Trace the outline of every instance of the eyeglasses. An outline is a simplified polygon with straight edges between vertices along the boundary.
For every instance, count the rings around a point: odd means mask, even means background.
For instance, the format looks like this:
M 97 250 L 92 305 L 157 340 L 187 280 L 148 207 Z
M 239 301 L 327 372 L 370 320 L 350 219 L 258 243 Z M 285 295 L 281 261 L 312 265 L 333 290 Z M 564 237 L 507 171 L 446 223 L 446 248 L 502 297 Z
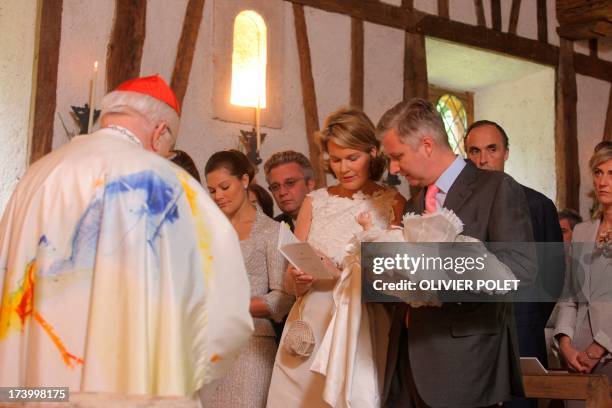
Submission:
M 287 179 L 281 184 L 277 183 L 273 183 L 268 186 L 268 189 L 273 193 L 280 191 L 281 187 L 283 187 L 287 189 L 289 189 L 293 188 L 296 184 L 297 183 L 302 180 L 305 180 L 305 176 L 301 178 L 291 178 Z

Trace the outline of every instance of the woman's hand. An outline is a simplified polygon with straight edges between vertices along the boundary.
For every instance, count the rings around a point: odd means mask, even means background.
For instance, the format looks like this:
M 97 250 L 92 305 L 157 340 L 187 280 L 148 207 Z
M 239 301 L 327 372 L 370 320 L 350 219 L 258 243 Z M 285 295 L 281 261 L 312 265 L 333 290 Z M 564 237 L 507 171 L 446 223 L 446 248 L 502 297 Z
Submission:
M 314 281 L 314 277 L 296 268 L 292 265 L 289 265 L 287 273 L 288 271 L 294 284 L 295 292 L 295 296 L 301 296 L 308 292 L 311 288 Z
M 593 343 L 586 348 L 585 351 L 579 353 L 578 359 L 581 364 L 587 368 L 587 373 L 591 373 L 595 367 L 603 357 L 606 353 L 606 349 L 594 341 Z
M 580 361 L 583 360 L 583 356 L 579 356 L 581 352 L 574 348 L 569 337 L 568 336 L 564 336 L 559 340 L 560 352 L 563 358 L 568 365 L 571 370 L 581 373 L 585 373 L 589 372 L 588 367 Z

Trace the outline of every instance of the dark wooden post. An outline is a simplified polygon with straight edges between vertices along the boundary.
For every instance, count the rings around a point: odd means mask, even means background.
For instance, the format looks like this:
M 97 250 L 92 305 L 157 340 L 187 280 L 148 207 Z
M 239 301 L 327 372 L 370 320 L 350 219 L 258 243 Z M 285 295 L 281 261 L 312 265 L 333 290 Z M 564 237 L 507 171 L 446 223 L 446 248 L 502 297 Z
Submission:
M 474 0 L 475 9 L 477 20 L 477 24 L 480 26 L 485 27 L 486 25 L 485 13 L 484 9 L 483 0 Z
M 203 15 L 205 0 L 190 0 L 187 6 L 180 39 L 178 45 L 174 68 L 171 81 L 171 87 L 174 91 L 177 97 L 180 106 L 182 106 L 188 83 L 197 41 L 199 30 Z
M 426 58 L 425 39 L 423 35 L 407 32 L 405 34 L 404 74 L 404 89 L 403 96 L 405 101 L 413 97 L 419 97 L 427 99 L 428 95 L 428 90 L 427 67 Z M 408 9 L 412 9 L 412 2 L 403 1 L 402 6 Z
M 516 34 L 518 22 L 519 17 L 520 13 L 521 0 L 514 0 L 512 1 L 511 10 L 509 24 L 508 33 L 515 34 Z
M 309 42 L 303 6 L 294 3 L 293 6 L 298 53 L 300 62 L 300 69 L 303 101 L 304 107 L 306 131 L 309 149 L 310 160 L 314 169 L 316 186 L 321 187 L 326 186 L 326 179 L 321 160 L 321 153 L 315 141 L 315 134 L 319 129 L 319 125 L 318 112 L 314 82 L 312 71 Z
M 546 0 L 537 0 L 537 20 L 538 40 L 542 42 L 548 42 L 548 30 L 547 9 L 547 5 Z
M 358 108 L 363 109 L 364 99 L 364 24 L 362 19 L 351 18 L 351 61 L 350 84 L 350 105 Z
M 611 87 L 609 95 L 609 99 L 607 109 L 604 131 L 603 140 L 612 141 L 612 87 Z
M 493 30 L 500 31 L 501 31 L 501 5 L 500 0 L 491 0 L 491 8 L 492 26 Z
M 114 23 L 110 41 L 107 52 L 107 64 L 106 69 L 107 91 L 112 91 L 123 81 L 139 76 L 145 36 L 147 0 L 116 0 L 116 5 Z
M 555 96 L 556 108 L 555 131 L 557 188 L 557 204 L 559 208 L 571 208 L 579 211 L 579 200 L 580 174 L 578 152 L 577 127 L 577 91 L 576 76 L 574 66 L 574 59 L 573 42 L 560 38 L 560 45 L 559 61 L 556 73 Z
M 53 138 L 54 120 L 56 107 L 57 80 L 61 32 L 63 0 L 47 0 L 40 3 L 42 8 L 41 14 L 38 50 L 38 58 L 35 84 L 36 88 L 33 124 L 33 133 L 31 145 L 29 162 L 32 163 L 51 151 Z
M 438 16 L 442 17 L 443 18 L 448 19 L 450 18 L 449 7 L 449 0 L 438 0 L 437 2 Z

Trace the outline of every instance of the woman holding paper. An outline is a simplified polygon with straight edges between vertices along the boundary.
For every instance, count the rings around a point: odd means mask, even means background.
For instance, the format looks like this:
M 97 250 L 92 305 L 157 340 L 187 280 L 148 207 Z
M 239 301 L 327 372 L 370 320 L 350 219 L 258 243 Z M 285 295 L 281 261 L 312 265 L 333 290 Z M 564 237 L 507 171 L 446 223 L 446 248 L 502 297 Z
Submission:
M 287 291 L 300 297 L 289 314 L 275 363 L 268 399 L 268 407 L 335 407 L 358 406 L 376 407 L 380 404 L 379 396 L 386 355 L 387 317 L 381 305 L 362 305 L 360 274 L 353 274 L 343 264 L 349 240 L 362 229 L 355 219 L 360 212 L 369 211 L 372 215 L 372 222 L 381 228 L 386 228 L 391 224 L 399 224 L 405 201 L 396 191 L 377 184 L 385 169 L 386 163 L 374 134 L 374 125 L 364 113 L 355 109 L 340 109 L 329 116 L 317 136 L 327 170 L 338 180 L 338 184 L 314 191 L 307 196 L 300 210 L 295 231 L 297 238 L 308 243 L 323 255 L 326 261 L 332 263 L 335 273 L 327 279 L 315 279 L 309 271 L 299 271 L 292 267 L 288 269 L 285 281 Z M 314 341 L 312 349 L 305 352 L 295 349 L 297 329 L 304 328 Z
M 205 169 L 206 180 L 211 196 L 224 214 L 229 218 L 239 237 L 242 252 L 251 287 L 251 297 L 250 312 L 254 319 L 255 331 L 236 362 L 220 383 L 210 400 L 205 402 L 205 407 L 261 407 L 265 406 L 276 351 L 275 332 L 269 319 L 281 322 L 293 303 L 293 296 L 287 294 L 283 289 L 283 276 L 286 266 L 283 258 L 277 249 L 279 224 L 263 214 L 260 208 L 253 205 L 248 198 L 248 188 L 254 176 L 254 170 L 244 153 L 233 150 L 214 153 L 207 163 Z

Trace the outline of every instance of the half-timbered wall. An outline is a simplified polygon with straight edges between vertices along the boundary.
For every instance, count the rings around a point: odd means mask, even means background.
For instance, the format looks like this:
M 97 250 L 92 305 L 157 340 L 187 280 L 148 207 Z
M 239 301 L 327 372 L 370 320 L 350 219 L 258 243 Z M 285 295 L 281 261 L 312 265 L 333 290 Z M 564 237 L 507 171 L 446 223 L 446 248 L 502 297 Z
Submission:
M 74 125 L 69 117 L 70 104 L 84 105 L 88 96 L 88 86 L 94 59 L 100 62 L 97 103 L 106 87 L 104 75 L 106 71 L 107 48 L 113 27 L 115 1 L 63 0 L 62 28 L 57 79 L 57 110 L 55 115 L 53 147 L 58 147 L 68 141 L 60 116 L 73 131 Z M 189 80 L 183 103 L 183 119 L 177 147 L 190 152 L 201 171 L 207 159 L 214 151 L 238 146 L 237 133 L 246 126 L 214 119 L 211 105 L 213 76 L 213 23 L 213 7 L 216 0 L 206 0 Z M 349 103 L 351 84 L 351 17 L 330 13 L 305 6 L 304 10 L 310 50 L 319 124 L 333 109 Z M 403 97 L 404 31 L 364 22 L 363 107 L 375 123 L 383 111 Z M 287 1 L 275 0 L 283 9 L 285 20 L 284 33 L 270 33 L 285 36 L 283 55 L 283 129 L 263 129 L 268 135 L 262 149 L 263 160 L 275 151 L 293 149 L 308 153 L 300 72 L 300 61 L 297 48 L 293 3 Z M 165 0 L 148 0 L 146 14 L 146 34 L 142 56 L 141 74 L 161 73 L 170 83 L 187 0 L 172 0 L 171 5 Z M 578 107 L 578 130 L 581 179 L 580 208 L 585 215 L 589 204 L 586 194 L 590 178 L 585 164 L 594 143 L 602 138 L 610 87 L 610 82 L 579 75 L 577 81 Z M 542 29 L 538 35 L 536 1 L 522 1 L 516 30 L 518 36 L 534 39 L 542 38 Z M 3 115 L 7 103 L 22 116 L 29 112 L 29 81 L 18 88 L 23 98 L 0 102 L 0 131 L 4 142 L 10 119 Z M 454 0 L 449 2 L 449 19 L 476 26 L 478 22 L 474 0 Z M 33 29 L 35 17 L 22 2 L 9 1 L 9 16 L 19 16 L 20 26 Z M 554 0 L 547 0 L 547 36 L 549 44 L 558 45 Z M 501 31 L 507 32 L 513 1 L 501 1 Z M 437 2 L 429 0 L 414 0 L 414 9 L 437 15 Z M 0 64 L 0 84 L 12 72 L 24 75 L 19 63 L 9 62 L 8 66 Z M 545 180 L 533 181 L 532 187 L 541 189 L 554 199 L 554 171 L 547 186 Z M 34 52 L 34 41 L 19 41 L 19 49 L 26 57 L 21 62 L 31 59 Z M 28 128 L 23 126 L 11 133 L 20 135 L 8 143 L 12 146 L 25 143 Z M 599 58 L 612 61 L 612 47 L 599 44 Z M 491 1 L 483 0 L 486 26 L 492 27 Z M 16 176 L 2 171 L 0 185 L 13 185 Z M 23 171 L 25 161 L 23 157 L 12 155 L 18 174 Z M 2 54 L 6 53 L 4 33 L 11 30 L 4 24 L 0 24 Z M 590 54 L 587 42 L 580 42 L 575 45 L 576 52 Z M 386 0 L 390 4 L 401 6 L 402 0 Z M 513 160 L 519 160 L 514 150 Z

